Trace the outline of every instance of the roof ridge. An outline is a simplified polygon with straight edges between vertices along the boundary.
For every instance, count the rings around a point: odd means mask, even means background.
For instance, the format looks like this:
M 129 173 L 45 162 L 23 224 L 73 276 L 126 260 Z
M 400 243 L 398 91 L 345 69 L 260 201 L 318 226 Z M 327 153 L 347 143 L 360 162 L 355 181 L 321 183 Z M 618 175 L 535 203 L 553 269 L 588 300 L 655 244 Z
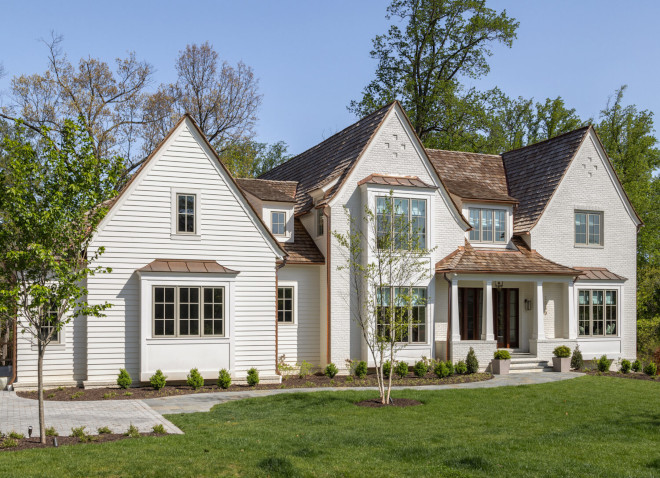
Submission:
M 426 151 L 434 151 L 445 152 L 454 153 L 473 154 L 483 156 L 490 156 L 498 158 L 501 158 L 501 154 L 484 153 L 476 152 L 465 151 L 455 150 L 451 150 L 432 148 L 426 148 L 425 146 Z
M 528 148 L 552 141 L 556 140 L 564 136 L 583 130 L 587 130 L 593 126 L 590 122 L 589 124 L 581 127 L 544 140 L 540 141 L 517 148 L 503 152 L 501 156 L 510 153 L 519 151 Z
M 268 182 L 287 183 L 298 184 L 299 181 L 289 180 L 266 179 L 257 178 L 236 178 L 236 180 L 245 181 L 243 180 L 252 181 L 261 181 Z

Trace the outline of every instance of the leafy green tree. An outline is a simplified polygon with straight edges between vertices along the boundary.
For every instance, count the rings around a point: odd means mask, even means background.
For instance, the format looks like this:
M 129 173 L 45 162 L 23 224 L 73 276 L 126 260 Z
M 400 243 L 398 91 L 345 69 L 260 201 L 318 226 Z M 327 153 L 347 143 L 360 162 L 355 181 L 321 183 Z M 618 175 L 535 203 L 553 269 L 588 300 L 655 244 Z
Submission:
M 120 158 L 98 158 L 92 138 L 81 120 L 77 123 L 64 121 L 57 143 L 46 130 L 39 145 L 26 138 L 24 128 L 19 125 L 2 139 L 0 145 L 3 167 L 0 171 L 0 279 L 0 321 L 9 322 L 16 320 L 19 332 L 31 336 L 38 352 L 38 391 L 40 438 L 45 444 L 45 430 L 43 400 L 43 360 L 47 347 L 62 331 L 62 327 L 78 317 L 102 316 L 110 304 L 90 304 L 87 299 L 86 279 L 94 274 L 108 272 L 108 268 L 94 265 L 103 248 L 91 252 L 88 247 L 99 223 L 107 212 L 106 201 L 116 193 L 114 186 L 123 166 Z
M 490 71 L 487 59 L 492 53 L 491 46 L 500 43 L 510 47 L 516 36 L 517 22 L 503 11 L 499 13 L 487 7 L 485 0 L 393 0 L 387 9 L 387 17 L 403 24 L 401 29 L 397 24 L 391 25 L 387 34 L 375 36 L 371 57 L 378 61 L 375 79 L 364 89 L 361 100 L 351 102 L 349 109 L 359 115 L 364 115 L 372 112 L 393 100 L 398 99 L 406 110 L 419 137 L 424 141 L 431 135 L 446 135 L 450 140 L 454 131 L 460 131 L 461 126 L 474 124 L 468 118 L 474 111 L 474 103 L 480 101 L 480 95 L 473 89 L 466 90 L 460 83 L 460 78 L 479 78 Z
M 281 141 L 270 144 L 257 142 L 248 140 L 229 145 L 220 155 L 220 158 L 234 176 L 234 177 L 245 178 L 257 177 L 285 161 L 291 157 L 287 152 L 288 147 L 285 142 Z

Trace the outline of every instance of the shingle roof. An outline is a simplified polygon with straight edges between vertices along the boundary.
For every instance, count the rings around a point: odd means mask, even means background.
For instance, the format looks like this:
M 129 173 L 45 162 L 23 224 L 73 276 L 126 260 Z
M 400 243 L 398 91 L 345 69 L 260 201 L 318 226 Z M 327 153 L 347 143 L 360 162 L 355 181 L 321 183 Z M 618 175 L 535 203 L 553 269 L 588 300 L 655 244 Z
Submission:
M 393 176 L 377 174 L 372 174 L 367 177 L 359 181 L 357 185 L 368 184 L 374 184 L 398 186 L 402 186 L 437 189 L 437 187 L 432 185 L 427 184 L 415 176 Z
M 627 280 L 626 278 L 617 274 L 610 272 L 608 269 L 600 267 L 575 267 L 573 268 L 581 272 L 577 279 L 578 281 L 585 280 L 610 280 L 623 281 Z
M 519 205 L 514 215 L 514 233 L 528 232 L 537 222 L 565 174 L 571 162 L 591 127 L 586 126 L 581 128 L 547 140 L 515 150 L 503 153 L 502 157 L 508 185 L 509 194 L 519 200 Z
M 212 273 L 237 274 L 238 272 L 225 267 L 213 260 L 192 260 L 170 259 L 157 259 L 136 271 L 142 272 L 178 272 L 201 273 Z
M 314 241 L 309 234 L 299 218 L 294 218 L 294 242 L 283 242 L 282 246 L 287 253 L 286 264 L 325 264 L 324 257 L 317 247 Z
M 315 146 L 260 176 L 259 179 L 295 181 L 299 184 L 296 193 L 296 213 L 307 212 L 312 206 L 312 200 L 308 193 L 312 190 L 339 178 L 337 184 L 325 195 L 329 197 L 338 190 L 346 176 L 371 140 L 386 115 L 395 104 L 393 102 L 360 120 Z
M 538 274 L 549 274 L 573 276 L 580 275 L 579 271 L 556 263 L 545 258 L 534 250 L 530 250 L 518 236 L 514 236 L 513 240 L 516 250 L 486 250 L 474 249 L 466 238 L 465 247 L 460 247 L 437 263 L 436 268 L 436 273 L 451 272 L 476 273 Z
M 514 203 L 516 199 L 510 196 L 507 189 L 507 181 L 501 156 L 486 154 L 427 149 L 427 153 L 436 171 L 451 194 L 459 197 L 463 200 L 474 199 Z
M 264 201 L 287 202 L 295 203 L 296 190 L 297 186 L 297 182 L 293 181 L 281 181 L 258 179 L 239 178 L 235 180 L 241 188 L 245 191 Z

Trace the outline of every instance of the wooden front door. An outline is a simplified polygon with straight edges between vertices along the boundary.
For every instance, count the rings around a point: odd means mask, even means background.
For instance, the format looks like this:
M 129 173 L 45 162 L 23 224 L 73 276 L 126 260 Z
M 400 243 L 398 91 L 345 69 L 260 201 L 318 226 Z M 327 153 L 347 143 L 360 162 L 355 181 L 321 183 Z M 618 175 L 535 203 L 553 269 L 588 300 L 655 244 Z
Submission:
M 501 288 L 499 289 L 493 289 L 493 310 L 494 330 L 498 348 L 515 348 L 519 347 L 519 289 L 515 288 Z

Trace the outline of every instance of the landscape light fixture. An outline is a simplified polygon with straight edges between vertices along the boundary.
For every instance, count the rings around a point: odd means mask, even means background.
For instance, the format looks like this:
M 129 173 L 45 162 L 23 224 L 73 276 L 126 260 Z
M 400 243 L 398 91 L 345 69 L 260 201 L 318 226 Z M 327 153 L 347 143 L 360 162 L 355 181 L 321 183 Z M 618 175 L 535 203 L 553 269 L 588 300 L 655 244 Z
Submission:
M 32 436 L 33 428 L 34 427 L 30 426 L 28 428 L 28 437 L 31 438 Z
M 57 437 L 53 437 L 53 446 L 57 448 L 58 446 L 58 444 Z

